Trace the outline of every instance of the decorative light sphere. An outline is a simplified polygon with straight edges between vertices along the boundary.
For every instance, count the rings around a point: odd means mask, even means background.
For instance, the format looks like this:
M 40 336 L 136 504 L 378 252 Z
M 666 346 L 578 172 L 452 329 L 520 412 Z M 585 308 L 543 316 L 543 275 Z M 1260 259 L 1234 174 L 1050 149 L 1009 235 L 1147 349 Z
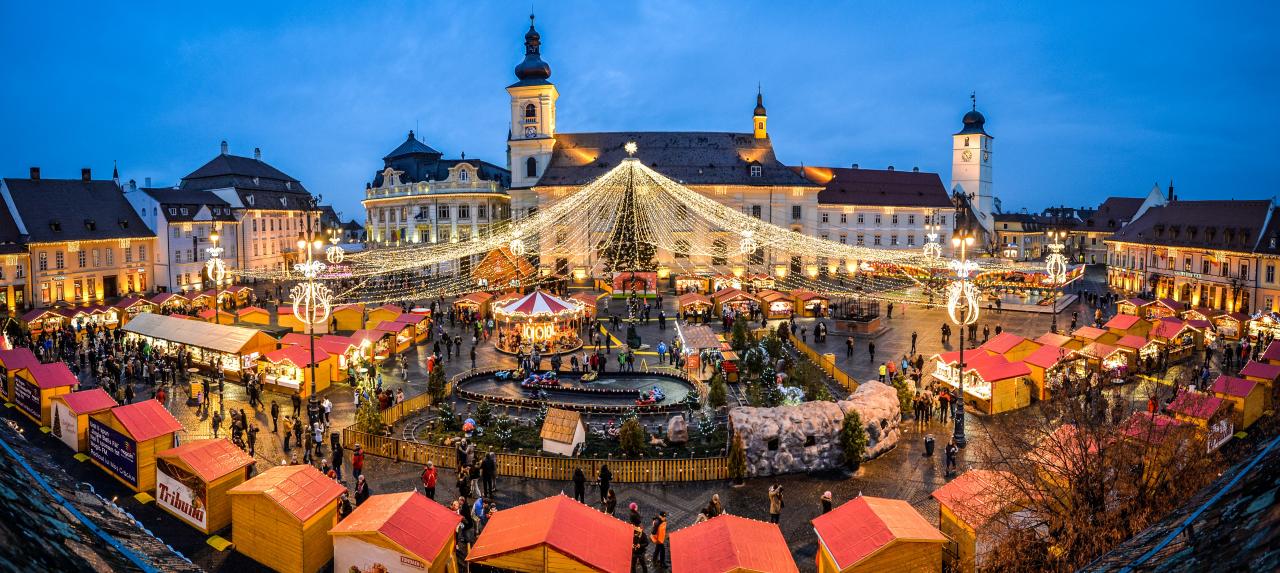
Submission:
M 517 257 L 522 256 L 526 253 L 526 249 L 524 241 L 522 239 L 516 238 L 511 241 L 509 247 L 512 254 Z

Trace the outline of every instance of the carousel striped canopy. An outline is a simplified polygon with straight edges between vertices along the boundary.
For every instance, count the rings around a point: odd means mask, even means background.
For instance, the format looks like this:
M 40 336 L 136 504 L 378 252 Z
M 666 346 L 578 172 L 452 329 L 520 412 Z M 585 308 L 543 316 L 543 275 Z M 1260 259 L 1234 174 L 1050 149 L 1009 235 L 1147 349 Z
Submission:
M 515 315 L 527 315 L 556 314 L 580 309 L 581 304 L 576 301 L 569 302 L 539 290 L 534 291 L 523 297 L 505 305 L 500 309 L 500 313 Z

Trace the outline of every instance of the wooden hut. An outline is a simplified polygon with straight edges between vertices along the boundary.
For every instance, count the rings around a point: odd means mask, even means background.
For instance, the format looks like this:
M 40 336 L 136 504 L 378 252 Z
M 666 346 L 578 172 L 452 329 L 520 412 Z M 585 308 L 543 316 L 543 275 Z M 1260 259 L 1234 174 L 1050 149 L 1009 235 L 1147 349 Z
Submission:
M 1280 340 L 1276 340 L 1269 343 L 1268 347 L 1264 351 L 1261 357 L 1262 361 L 1269 364 L 1280 366 Z
M 289 394 L 297 393 L 305 399 L 310 396 L 314 364 L 314 385 L 317 392 L 322 392 L 330 386 L 333 368 L 333 358 L 317 346 L 313 352 L 307 347 L 291 345 L 265 354 L 259 360 L 259 370 L 264 384 L 277 387 L 276 390 Z
M 325 567 L 333 558 L 333 542 L 328 533 L 337 523 L 337 500 L 346 488 L 309 465 L 274 466 L 228 491 L 231 500 L 234 547 L 236 551 L 280 573 L 314 573 Z
M 242 322 L 254 324 L 265 325 L 270 324 L 270 312 L 263 308 L 255 306 L 247 306 L 236 311 L 237 319 Z
M 707 312 L 713 306 L 711 300 L 707 297 L 697 292 L 690 292 L 679 295 L 676 299 L 677 303 L 676 309 L 679 315 L 683 316 L 687 314 L 691 315 L 698 312 Z
M 709 278 L 695 274 L 680 274 L 675 276 L 675 289 L 677 293 L 704 293 L 709 291 Z
M 51 400 L 52 419 L 50 423 L 51 433 L 77 453 L 87 451 L 87 432 L 89 416 L 116 407 L 118 403 L 102 388 L 94 388 L 55 396 Z
M 582 304 L 584 320 L 589 320 L 597 315 L 598 311 L 598 302 L 599 298 L 593 293 L 580 291 L 572 294 L 568 297 L 570 301 L 576 301 Z
M 396 353 L 401 353 L 407 350 L 414 343 L 415 331 L 413 326 L 393 320 L 378 323 L 372 330 L 387 333 L 393 343 L 392 349 Z
M 1002 332 L 981 345 L 979 349 L 991 354 L 997 354 L 1003 356 L 1007 361 L 1012 362 L 1021 360 L 1036 350 L 1041 345 L 1033 341 L 1009 332 Z
M 787 294 L 774 290 L 766 290 L 758 293 L 762 309 L 768 319 L 789 319 L 795 312 L 795 302 L 793 298 Z
M 216 310 L 212 308 L 207 308 L 197 312 L 197 317 L 205 322 L 209 322 L 228 325 L 233 324 L 237 321 L 237 314 L 221 309 Z
M 461 521 L 462 517 L 416 491 L 371 496 L 329 532 L 333 542 L 334 572 L 363 571 L 376 571 L 380 565 L 386 572 L 421 571 L 432 573 L 457 573 L 458 569 L 454 553 L 456 529 Z
M 865 496 L 860 496 L 814 519 L 812 523 L 818 538 L 817 573 L 867 573 L 887 571 L 910 573 L 936 572 L 941 570 L 943 548 L 949 539 L 940 531 L 931 525 L 906 501 Z
M 1265 387 L 1257 381 L 1222 374 L 1218 376 L 1211 388 L 1212 393 L 1216 396 L 1231 403 L 1233 422 L 1236 428 L 1246 429 L 1254 423 L 1262 414 L 1265 408 Z
M 1086 371 L 1086 360 L 1078 351 L 1051 345 L 1043 345 L 1021 360 L 1030 370 L 1029 377 L 1035 386 L 1034 397 L 1038 400 L 1045 400 L 1051 397 L 1053 393 L 1059 391 L 1068 379 L 1083 379 Z
M 1084 326 L 1077 329 L 1072 333 L 1072 337 L 1079 341 L 1083 346 L 1087 346 L 1092 343 L 1112 344 L 1121 337 L 1104 329 L 1091 326 Z
M 936 490 L 930 495 L 939 502 L 939 529 L 949 540 L 944 551 L 943 560 L 946 570 L 967 573 L 972 573 L 983 564 L 984 557 L 992 539 L 984 533 L 983 529 L 993 518 L 1005 511 L 1016 498 L 1012 491 L 1016 478 L 1013 474 L 1003 471 L 973 469 L 962 474 Z
M 364 328 L 369 329 L 373 329 L 380 323 L 393 321 L 403 313 L 401 307 L 394 305 L 388 304 L 369 310 L 364 324 Z
M 1214 316 L 1220 312 L 1216 310 L 1204 307 L 1195 307 L 1187 310 L 1182 313 L 1181 318 L 1188 320 L 1202 320 L 1209 321 Z
M 18 347 L 11 349 L 0 349 L 0 378 L 3 382 L 3 393 L 6 400 L 12 402 L 14 398 L 13 382 L 17 371 L 40 364 L 38 358 L 27 347 Z
M 748 314 L 751 307 L 759 305 L 759 300 L 756 296 L 741 290 L 733 288 L 726 288 L 715 292 L 712 296 L 712 300 L 715 306 L 714 308 L 717 315 L 724 316 L 728 310 L 736 314 Z
M 803 290 L 794 290 L 792 294 L 798 314 L 803 317 L 823 317 L 827 315 L 830 301 L 828 297 L 811 291 Z
M 468 562 L 498 569 L 528 573 L 573 572 L 630 573 L 633 526 L 560 494 L 495 513 L 476 540 L 467 558 Z
M 777 525 L 728 514 L 722 514 L 709 520 L 671 533 L 668 541 L 672 573 L 799 573 L 788 545 Z
M 1080 350 L 1084 346 L 1083 342 L 1070 336 L 1050 332 L 1042 335 L 1034 341 L 1040 344 L 1056 346 L 1073 350 Z
M 1262 383 L 1264 388 L 1265 409 L 1272 409 L 1274 401 L 1277 383 L 1280 382 L 1280 364 L 1275 364 L 1268 362 L 1249 361 L 1239 373 L 1240 377 Z
M 37 335 L 40 332 L 51 332 L 57 330 L 69 321 L 68 317 L 53 308 L 41 308 L 32 310 L 22 315 L 20 321 L 33 336 Z
M 1210 318 L 1209 320 L 1213 327 L 1216 336 L 1220 337 L 1227 340 L 1239 340 L 1245 334 L 1249 318 L 1247 314 L 1236 312 L 1228 312 L 1220 311 Z
M 363 328 L 365 307 L 363 303 L 348 304 L 341 305 L 333 310 L 331 320 L 335 325 L 335 330 L 346 332 L 358 330 Z
M 1164 345 L 1170 363 L 1187 358 L 1196 350 L 1202 348 L 1203 342 L 1203 332 L 1197 329 L 1181 319 L 1169 317 L 1160 319 L 1154 325 L 1149 335 L 1150 339 L 1155 340 Z
M 476 291 L 457 298 L 452 305 L 455 312 L 468 312 L 473 313 L 477 316 L 483 318 L 489 316 L 489 302 L 493 299 L 493 294 L 483 291 Z
M 1085 356 L 1094 368 L 1114 377 L 1122 377 L 1128 374 L 1133 367 L 1135 360 L 1135 355 L 1125 348 L 1108 344 L 1092 343 L 1081 350 L 1081 354 Z
M 19 411 L 41 426 L 49 426 L 52 420 L 51 407 L 51 399 L 56 396 L 68 394 L 75 390 L 79 381 L 63 361 L 43 364 L 37 364 L 15 371 L 12 384 L 13 392 L 12 398 Z
M 1132 315 L 1142 317 L 1142 309 L 1151 302 L 1141 298 L 1128 298 L 1130 299 L 1121 300 L 1116 303 L 1117 312 L 1120 314 Z
M 245 482 L 254 458 L 225 438 L 193 441 L 156 454 L 156 503 L 159 508 L 177 517 L 203 533 L 210 534 L 231 524 L 232 514 L 229 490 Z
M 543 451 L 564 456 L 572 456 L 579 445 L 585 444 L 586 431 L 579 412 L 548 407 L 540 433 Z
M 157 400 L 152 399 L 113 408 L 90 415 L 87 438 L 87 449 L 92 462 L 136 492 L 154 491 L 156 454 L 175 446 L 177 432 L 183 430 L 182 426 Z
M 230 379 L 239 379 L 242 369 L 251 369 L 260 355 L 276 348 L 276 340 L 261 330 L 230 325 L 209 323 L 158 314 L 143 314 L 137 316 L 122 329 L 126 332 L 126 341 L 148 343 L 155 351 L 172 352 L 181 346 L 191 358 L 193 365 L 208 370 L 222 369 Z
M 176 311 L 184 311 L 190 308 L 191 301 L 182 294 L 173 292 L 159 293 L 148 299 L 153 303 L 161 310 Z
M 1180 317 L 1187 308 L 1187 304 L 1165 297 L 1167 298 L 1161 298 L 1146 306 L 1146 318 L 1150 319 L 1154 319 L 1170 317 Z
M 413 344 L 421 343 L 427 339 L 430 333 L 431 320 L 429 316 L 411 313 L 406 313 L 395 319 L 395 323 L 401 324 L 411 329 L 411 340 Z
M 1176 419 L 1182 422 L 1192 424 L 1202 429 L 1207 429 L 1219 415 L 1226 410 L 1227 401 L 1209 393 L 1190 390 L 1185 388 L 1179 390 L 1174 399 L 1168 404 L 1167 409 Z
M 1131 335 L 1146 337 L 1152 327 L 1152 323 L 1137 316 L 1125 314 L 1117 314 L 1108 321 L 1104 326 L 1105 329 L 1119 337 Z
M 126 297 L 112 306 L 119 311 L 120 325 L 125 324 L 138 314 L 148 312 L 156 312 L 159 307 L 154 303 L 144 298 L 136 297 Z

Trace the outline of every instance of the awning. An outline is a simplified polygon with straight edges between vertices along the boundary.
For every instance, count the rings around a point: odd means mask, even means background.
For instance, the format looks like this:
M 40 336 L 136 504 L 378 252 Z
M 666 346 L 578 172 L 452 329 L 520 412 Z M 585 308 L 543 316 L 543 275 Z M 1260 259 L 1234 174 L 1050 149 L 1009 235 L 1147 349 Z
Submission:
M 152 313 L 146 313 L 137 316 L 124 326 L 124 331 L 181 344 L 227 353 L 238 354 L 257 337 L 268 337 L 265 333 L 258 330 L 198 321 L 188 320 Z

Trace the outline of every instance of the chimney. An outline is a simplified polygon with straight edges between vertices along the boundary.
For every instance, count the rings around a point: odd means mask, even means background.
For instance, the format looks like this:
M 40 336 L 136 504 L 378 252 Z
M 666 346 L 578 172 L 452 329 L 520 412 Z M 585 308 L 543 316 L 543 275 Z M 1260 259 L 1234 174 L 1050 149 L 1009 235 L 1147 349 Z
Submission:
M 859 164 L 855 163 L 854 162 L 851 166 L 851 169 L 859 169 Z
M 40 180 L 40 168 L 36 166 L 32 166 L 30 169 L 30 179 L 36 181 Z
M 256 147 L 254 149 L 254 159 L 260 161 L 261 159 L 261 152 L 260 148 Z
M 221 148 L 221 154 L 224 155 L 228 154 L 228 144 L 226 140 L 222 140 L 221 143 L 220 150 Z
M 1176 200 L 1176 196 L 1174 190 L 1174 186 L 1172 178 L 1168 188 L 1168 202 L 1172 202 Z
M 145 177 L 144 182 L 145 180 L 145 187 L 147 188 L 151 188 L 152 186 L 152 181 L 151 177 Z
M 86 181 L 86 182 L 91 180 L 91 169 L 87 167 L 81 168 L 81 175 L 82 181 Z
M 914 166 L 916 167 L 913 167 L 912 172 L 917 173 L 921 172 L 918 166 Z
M 888 171 L 893 171 L 895 170 L 894 166 L 890 165 L 887 168 Z

